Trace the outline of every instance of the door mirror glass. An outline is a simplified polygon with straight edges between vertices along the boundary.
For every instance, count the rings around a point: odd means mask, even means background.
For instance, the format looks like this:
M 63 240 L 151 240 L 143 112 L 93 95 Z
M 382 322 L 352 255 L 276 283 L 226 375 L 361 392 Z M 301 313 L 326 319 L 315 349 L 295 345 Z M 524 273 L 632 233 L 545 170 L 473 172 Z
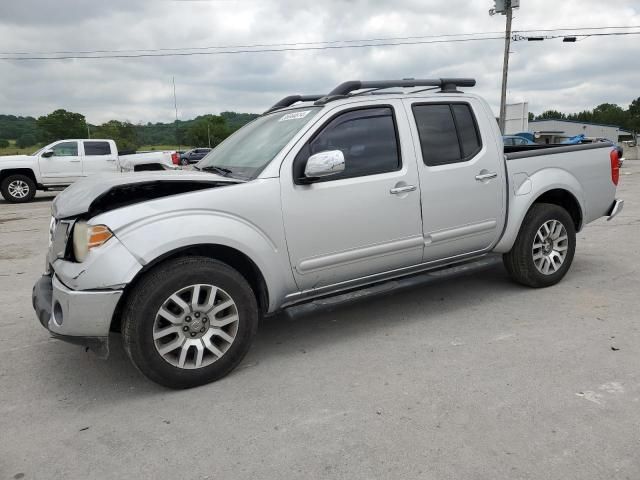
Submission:
M 343 152 L 339 150 L 331 150 L 317 153 L 309 157 L 306 164 L 304 173 L 306 178 L 309 179 L 324 177 L 343 172 L 345 168 L 345 161 Z
M 51 149 L 47 149 L 49 150 L 45 150 L 41 155 L 43 157 L 48 158 L 54 155 L 54 151 Z

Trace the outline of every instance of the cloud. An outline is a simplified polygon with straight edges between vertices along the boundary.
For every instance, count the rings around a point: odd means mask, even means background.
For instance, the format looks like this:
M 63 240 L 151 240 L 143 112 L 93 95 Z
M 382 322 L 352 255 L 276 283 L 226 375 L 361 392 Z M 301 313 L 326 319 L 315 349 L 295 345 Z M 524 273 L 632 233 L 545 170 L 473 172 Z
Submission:
M 474 91 L 486 97 L 495 112 L 499 103 L 503 41 L 493 41 L 313 51 L 228 54 L 200 56 L 126 59 L 95 59 L 52 61 L 0 61 L 0 102 L 2 113 L 40 115 L 61 107 L 85 114 L 90 122 L 98 123 L 114 118 L 140 122 L 170 121 L 174 118 L 172 80 L 175 76 L 180 119 L 227 110 L 261 112 L 283 96 L 293 93 L 325 93 L 344 80 L 449 76 L 474 76 L 479 82 Z M 489 17 L 490 0 L 394 0 L 324 0 L 260 0 L 138 1 L 112 0 L 108 2 L 22 0 L 4 5 L 0 25 L 4 52 L 33 52 L 176 48 L 322 41 L 395 36 L 434 35 L 481 32 L 499 32 L 504 29 L 504 16 Z M 513 43 L 509 81 L 509 100 L 528 100 L 534 113 L 550 108 L 575 112 L 608 102 L 626 106 L 640 95 L 637 89 L 640 37 L 595 37 L 567 45 L 560 40 Z M 640 24 L 640 9 L 635 0 L 617 0 L 604 4 L 597 0 L 569 1 L 540 0 L 523 2 L 515 16 L 514 29 Z

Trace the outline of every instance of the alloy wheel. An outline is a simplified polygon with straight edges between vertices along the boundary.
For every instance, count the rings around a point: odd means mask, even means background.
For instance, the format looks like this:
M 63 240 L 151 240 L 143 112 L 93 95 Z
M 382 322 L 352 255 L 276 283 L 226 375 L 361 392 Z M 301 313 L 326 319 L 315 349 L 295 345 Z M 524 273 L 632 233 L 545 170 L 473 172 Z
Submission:
M 550 275 L 555 273 L 560 269 L 564 262 L 567 255 L 568 247 L 568 237 L 567 232 L 563 224 L 557 220 L 548 220 L 537 230 L 533 243 L 532 252 L 534 264 L 538 271 L 545 275 Z
M 153 327 L 153 339 L 157 351 L 165 361 L 176 367 L 186 369 L 198 369 L 212 364 L 224 355 L 232 345 L 237 335 L 239 318 L 237 306 L 229 294 L 215 285 L 197 284 L 185 287 L 175 292 L 166 299 L 157 312 Z
M 10 195 L 14 198 L 18 199 L 22 199 L 28 196 L 30 190 L 29 186 L 25 181 L 17 179 L 12 181 L 8 186 L 8 191 Z

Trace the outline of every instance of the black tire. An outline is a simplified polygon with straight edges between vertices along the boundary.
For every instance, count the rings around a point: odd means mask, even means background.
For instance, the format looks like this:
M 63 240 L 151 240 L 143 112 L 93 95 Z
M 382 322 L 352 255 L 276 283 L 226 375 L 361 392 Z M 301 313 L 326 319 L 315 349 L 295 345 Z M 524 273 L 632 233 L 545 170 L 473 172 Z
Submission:
M 33 179 L 27 175 L 19 174 L 13 174 L 15 175 L 10 175 L 3 180 L 0 186 L 0 191 L 3 197 L 7 202 L 14 203 L 26 203 L 32 201 L 36 194 L 36 185 Z M 11 185 L 16 183 L 19 182 L 23 189 L 27 188 L 26 195 L 22 196 L 17 196 L 11 193 L 10 186 Z
M 515 242 L 510 252 L 503 255 L 503 262 L 511 278 L 517 282 L 530 287 L 539 288 L 547 287 L 556 284 L 565 276 L 571 265 L 575 252 L 576 242 L 575 227 L 573 219 L 565 209 L 553 204 L 538 203 L 533 205 L 525 217 Z M 534 263 L 533 248 L 534 240 L 539 229 L 547 222 L 554 220 L 559 222 L 564 226 L 567 236 L 567 245 L 566 255 L 563 262 L 555 272 L 546 274 L 541 272 Z
M 184 166 L 188 166 L 190 164 L 189 160 L 185 159 L 187 158 L 183 158 L 181 159 L 180 160 L 180 165 Z
M 128 295 L 123 311 L 122 324 L 122 337 L 125 350 L 136 367 L 151 380 L 165 386 L 178 389 L 194 387 L 220 379 L 232 371 L 241 361 L 249 350 L 258 327 L 259 314 L 256 298 L 253 291 L 243 276 L 225 263 L 205 257 L 196 257 L 190 256 L 167 261 L 147 273 Z M 153 340 L 153 330 L 157 312 L 167 298 L 180 289 L 195 284 L 211 284 L 227 292 L 236 305 L 239 319 L 235 338 L 223 355 L 208 366 L 192 369 L 180 368 L 171 364 L 160 355 Z

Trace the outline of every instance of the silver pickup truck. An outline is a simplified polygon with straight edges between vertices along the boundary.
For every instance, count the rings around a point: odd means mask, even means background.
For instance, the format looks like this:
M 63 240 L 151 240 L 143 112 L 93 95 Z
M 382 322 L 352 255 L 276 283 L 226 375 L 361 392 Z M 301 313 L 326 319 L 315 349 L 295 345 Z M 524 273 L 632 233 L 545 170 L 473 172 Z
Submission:
M 472 261 L 492 253 L 502 253 L 506 269 L 514 280 L 530 287 L 547 287 L 560 281 L 571 265 L 576 245 L 576 232 L 602 216 L 614 217 L 624 204 L 615 198 L 619 172 L 617 154 L 608 144 L 504 147 L 493 112 L 480 97 L 457 90 L 475 85 L 472 79 L 345 82 L 326 95 L 288 96 L 219 145 L 194 167 L 198 170 L 92 176 L 69 187 L 53 201 L 46 272 L 33 288 L 33 304 L 40 322 L 54 337 L 87 346 L 106 358 L 110 331 L 121 331 L 124 347 L 134 364 L 151 380 L 173 388 L 191 387 L 221 378 L 239 364 L 251 345 L 261 317 L 293 305 L 417 273 Z

